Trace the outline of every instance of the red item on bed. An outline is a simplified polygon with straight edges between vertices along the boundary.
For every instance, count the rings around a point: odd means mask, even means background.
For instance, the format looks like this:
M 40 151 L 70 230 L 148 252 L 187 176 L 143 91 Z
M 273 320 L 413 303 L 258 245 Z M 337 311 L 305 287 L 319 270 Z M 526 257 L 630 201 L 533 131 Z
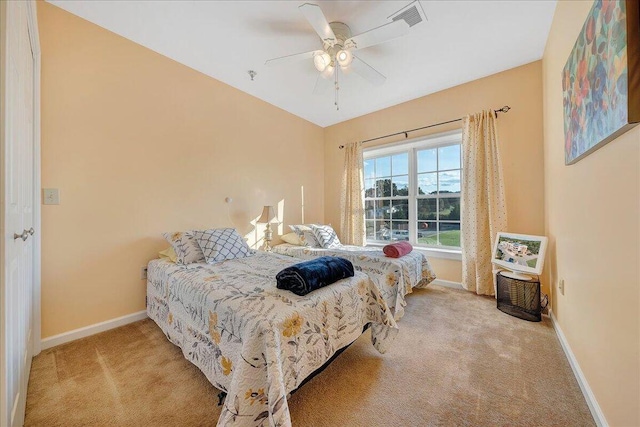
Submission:
M 410 253 L 413 249 L 412 245 L 406 241 L 394 242 L 396 243 L 389 244 L 383 247 L 383 252 L 387 257 L 398 258 L 405 255 Z

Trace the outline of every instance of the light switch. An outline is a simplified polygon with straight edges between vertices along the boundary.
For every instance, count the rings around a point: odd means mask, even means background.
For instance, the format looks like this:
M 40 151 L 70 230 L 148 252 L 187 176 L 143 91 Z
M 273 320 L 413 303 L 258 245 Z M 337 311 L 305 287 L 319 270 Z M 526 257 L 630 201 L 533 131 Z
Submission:
M 53 189 L 43 189 L 44 197 L 43 205 L 60 205 L 59 189 L 55 188 Z

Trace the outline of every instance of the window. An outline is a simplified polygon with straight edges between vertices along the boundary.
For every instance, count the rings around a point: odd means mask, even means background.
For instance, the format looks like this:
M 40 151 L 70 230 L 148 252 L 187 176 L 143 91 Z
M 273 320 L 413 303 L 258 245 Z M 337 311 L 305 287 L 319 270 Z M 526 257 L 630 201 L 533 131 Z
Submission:
M 389 241 L 406 240 L 418 246 L 460 249 L 460 215 L 461 209 L 460 198 L 462 174 L 461 145 L 461 132 L 456 132 L 382 148 L 376 148 L 364 151 L 365 213 L 367 243 L 385 243 Z
M 367 236 L 367 240 L 409 240 L 409 188 L 408 153 L 401 153 L 394 155 L 385 156 L 364 160 L 365 187 L 365 212 Z

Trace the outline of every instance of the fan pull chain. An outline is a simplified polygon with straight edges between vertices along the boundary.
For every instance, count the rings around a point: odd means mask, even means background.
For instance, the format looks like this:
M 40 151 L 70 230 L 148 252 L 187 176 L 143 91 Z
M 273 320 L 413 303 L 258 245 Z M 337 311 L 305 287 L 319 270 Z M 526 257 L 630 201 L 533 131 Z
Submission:
M 334 82 L 335 92 L 335 99 L 334 103 L 336 107 L 336 110 L 339 111 L 339 77 L 338 75 L 339 71 L 339 67 L 335 67 L 335 78 Z

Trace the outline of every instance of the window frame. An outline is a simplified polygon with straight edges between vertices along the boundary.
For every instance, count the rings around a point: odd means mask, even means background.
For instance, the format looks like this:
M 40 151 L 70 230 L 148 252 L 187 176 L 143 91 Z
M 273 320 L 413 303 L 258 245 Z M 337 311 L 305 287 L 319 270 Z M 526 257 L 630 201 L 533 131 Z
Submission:
M 460 145 L 460 185 L 462 190 L 464 175 L 464 166 L 462 158 L 462 130 L 454 130 L 423 137 L 413 138 L 409 140 L 387 145 L 368 148 L 363 149 L 363 162 L 367 160 L 372 159 L 406 153 L 408 154 L 408 196 L 402 196 L 394 197 L 392 192 L 391 197 L 381 197 L 367 198 L 363 188 L 363 200 L 368 201 L 375 201 L 389 199 L 408 199 L 409 207 L 409 217 L 408 221 L 409 235 L 409 242 L 418 249 L 443 252 L 441 253 L 460 254 L 463 246 L 451 246 L 423 244 L 418 242 L 418 199 L 436 199 L 436 211 L 439 212 L 439 198 L 461 198 L 461 193 L 449 193 L 433 195 L 418 195 L 417 153 L 419 150 L 439 148 L 456 145 Z M 382 245 L 390 241 L 370 239 L 366 239 L 366 245 Z M 454 171 L 459 169 L 437 169 L 439 184 L 439 172 Z M 462 212 L 459 221 L 450 221 L 462 225 Z M 439 223 L 444 222 L 438 219 L 434 222 Z M 365 217 L 365 225 L 367 220 Z

